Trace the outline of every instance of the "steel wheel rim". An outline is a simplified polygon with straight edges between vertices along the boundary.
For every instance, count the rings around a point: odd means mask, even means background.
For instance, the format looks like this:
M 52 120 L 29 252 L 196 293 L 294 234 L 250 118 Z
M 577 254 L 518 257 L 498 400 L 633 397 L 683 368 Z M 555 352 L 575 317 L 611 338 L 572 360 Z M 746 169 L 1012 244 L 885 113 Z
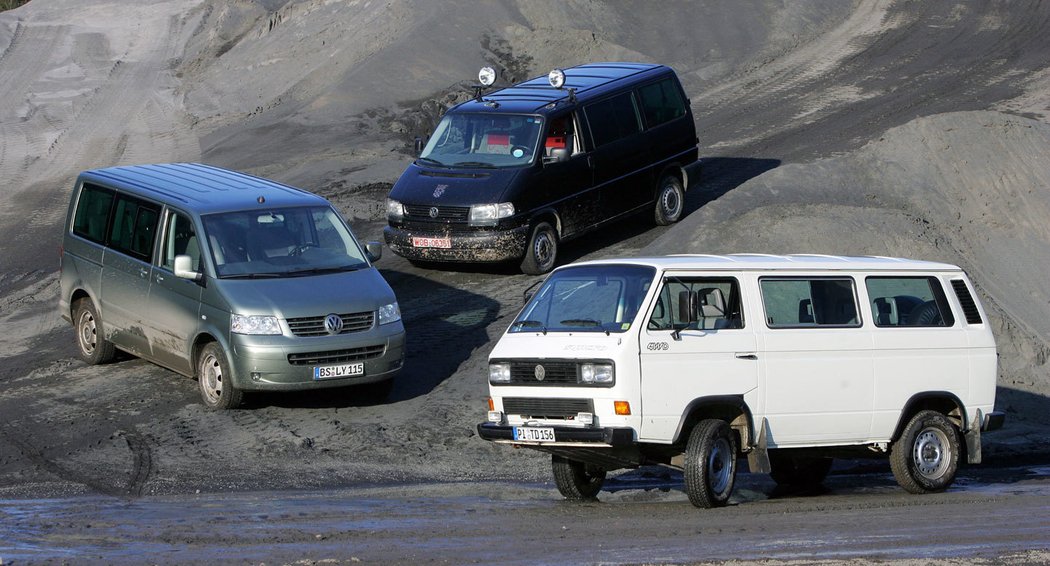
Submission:
M 533 252 L 539 266 L 545 267 L 553 261 L 553 253 L 554 243 L 550 234 L 546 231 L 542 231 L 536 236 L 533 247 Z
M 730 449 L 728 441 L 723 438 L 716 439 L 716 441 L 707 459 L 707 464 L 708 476 L 712 490 L 716 494 L 720 495 L 726 492 L 729 486 L 731 480 L 733 465 L 730 454 Z
M 90 312 L 85 310 L 80 316 L 79 331 L 78 335 L 81 349 L 86 354 L 90 356 L 94 353 L 97 345 L 97 326 L 94 318 Z
M 924 477 L 931 479 L 939 479 L 950 465 L 952 456 L 948 449 L 949 441 L 945 433 L 939 429 L 930 427 L 922 430 L 916 438 L 913 447 L 913 460 L 917 471 Z
M 222 370 L 217 357 L 214 355 L 209 354 L 202 361 L 200 378 L 201 388 L 209 403 L 214 404 L 218 402 L 221 397 L 222 391 Z
M 671 219 L 675 218 L 681 211 L 682 203 L 677 191 L 672 183 L 668 183 L 664 187 L 661 197 L 661 204 L 666 218 Z

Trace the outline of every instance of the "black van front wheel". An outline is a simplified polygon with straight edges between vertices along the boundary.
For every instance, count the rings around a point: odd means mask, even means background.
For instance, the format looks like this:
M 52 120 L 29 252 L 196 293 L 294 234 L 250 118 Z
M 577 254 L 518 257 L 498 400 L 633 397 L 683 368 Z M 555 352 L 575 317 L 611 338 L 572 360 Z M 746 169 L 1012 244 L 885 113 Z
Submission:
M 684 207 L 684 192 L 681 181 L 673 173 L 662 176 L 657 189 L 657 197 L 654 214 L 655 224 L 663 226 L 677 222 L 681 217 Z
M 546 222 L 539 222 L 533 229 L 527 245 L 526 253 L 520 267 L 522 272 L 529 275 L 539 275 L 549 272 L 555 265 L 558 243 L 558 237 L 552 226 Z

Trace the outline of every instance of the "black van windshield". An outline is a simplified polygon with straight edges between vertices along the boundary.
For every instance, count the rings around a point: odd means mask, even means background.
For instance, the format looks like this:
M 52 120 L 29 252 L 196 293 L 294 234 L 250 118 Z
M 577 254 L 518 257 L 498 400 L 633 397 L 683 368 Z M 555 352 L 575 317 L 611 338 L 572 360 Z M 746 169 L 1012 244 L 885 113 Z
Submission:
M 219 278 L 270 277 L 297 277 L 337 271 L 352 271 L 368 265 L 358 244 L 334 209 L 322 206 L 269 209 L 212 214 L 202 216 L 209 246 Z
M 560 270 L 551 275 L 511 325 L 508 332 L 595 332 L 622 333 L 630 329 L 655 276 L 655 268 L 633 265 L 577 266 Z
M 542 119 L 537 116 L 484 113 L 451 113 L 444 116 L 421 153 L 419 160 L 427 164 L 454 167 L 510 167 L 526 165 L 533 162 L 542 128 Z

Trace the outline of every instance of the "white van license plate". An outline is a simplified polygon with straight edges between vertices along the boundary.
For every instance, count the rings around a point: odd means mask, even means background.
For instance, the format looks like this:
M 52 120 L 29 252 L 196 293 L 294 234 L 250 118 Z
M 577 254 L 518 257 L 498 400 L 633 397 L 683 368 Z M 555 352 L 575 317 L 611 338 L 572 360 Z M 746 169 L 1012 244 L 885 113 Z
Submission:
M 450 238 L 438 238 L 416 237 L 412 237 L 412 243 L 413 247 L 422 248 L 436 248 L 449 249 L 452 247 Z
M 552 442 L 556 441 L 554 430 L 553 428 L 514 427 L 514 440 L 537 442 Z
M 364 363 L 355 363 L 342 365 L 317 367 L 314 368 L 314 380 L 347 377 L 364 375 Z

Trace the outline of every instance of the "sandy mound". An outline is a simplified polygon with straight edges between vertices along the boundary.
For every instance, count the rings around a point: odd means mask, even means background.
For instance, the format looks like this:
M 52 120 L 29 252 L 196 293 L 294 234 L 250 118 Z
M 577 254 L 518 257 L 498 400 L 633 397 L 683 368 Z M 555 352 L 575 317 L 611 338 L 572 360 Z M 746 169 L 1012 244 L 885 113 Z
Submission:
M 651 244 L 645 251 L 655 253 L 797 252 L 854 255 L 889 255 L 950 262 L 961 266 L 970 274 L 987 309 L 991 312 L 1000 352 L 1001 386 L 1005 388 L 1000 404 L 1014 409 L 1018 418 L 1047 420 L 1050 371 L 1046 365 L 1050 347 L 1050 282 L 1045 275 L 1050 256 L 1050 124 L 992 112 L 958 112 L 917 119 L 844 156 L 779 167 L 744 184 L 709 203 Z

